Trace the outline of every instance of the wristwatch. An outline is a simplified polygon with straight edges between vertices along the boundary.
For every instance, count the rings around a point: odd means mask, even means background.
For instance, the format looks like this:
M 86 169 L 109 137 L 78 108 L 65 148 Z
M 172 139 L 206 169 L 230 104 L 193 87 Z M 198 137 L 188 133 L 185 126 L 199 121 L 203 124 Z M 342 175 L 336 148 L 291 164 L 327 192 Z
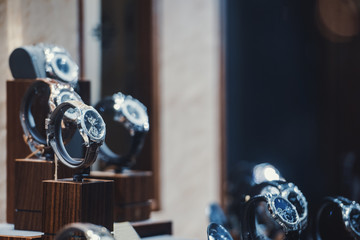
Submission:
M 88 223 L 72 223 L 67 225 L 60 230 L 55 237 L 55 240 L 66 240 L 76 238 L 83 236 L 88 240 L 114 240 L 114 238 L 111 234 L 105 227 Z
M 71 168 L 86 168 L 91 166 L 94 162 L 96 160 L 99 148 L 102 144 L 105 138 L 106 130 L 105 124 L 100 114 L 92 107 L 87 105 L 80 101 L 67 101 L 58 105 L 46 122 L 47 141 L 60 161 L 67 166 Z M 70 108 L 72 111 L 71 115 L 74 116 L 74 120 L 81 136 L 82 136 L 86 150 L 84 159 L 73 159 L 68 153 L 64 145 L 62 135 L 61 124 L 64 117 Z
M 300 227 L 301 223 L 295 206 L 291 203 L 285 198 L 279 195 L 274 195 L 267 193 L 263 195 L 257 195 L 251 198 L 245 203 L 244 210 L 244 217 L 242 220 L 242 230 L 243 240 L 250 240 L 265 239 L 265 236 L 259 234 L 257 229 L 256 218 L 256 209 L 261 202 L 265 202 L 268 210 L 271 216 L 282 228 L 285 234 L 286 239 L 290 240 L 299 239 Z
M 232 236 L 230 234 L 222 225 L 215 223 L 211 223 L 208 225 L 207 232 L 208 240 L 233 240 Z
M 270 193 L 274 195 L 279 195 L 285 198 L 295 206 L 298 213 L 301 225 L 300 226 L 302 231 L 307 227 L 308 215 L 308 203 L 305 197 L 298 187 L 294 183 L 278 180 L 272 181 L 264 182 L 253 187 L 254 190 L 253 195 L 260 194 Z
M 134 165 L 136 160 L 136 157 L 140 152 L 143 146 L 146 134 L 149 130 L 149 121 L 146 107 L 139 101 L 129 95 L 125 95 L 119 92 L 110 97 L 107 97 L 100 101 L 95 107 L 99 112 L 103 116 L 107 114 L 111 115 L 114 121 L 119 122 L 128 130 L 131 137 L 131 146 L 127 153 L 120 155 L 111 150 L 105 143 L 101 147 L 99 153 L 99 159 L 109 164 L 116 165 L 120 167 L 130 167 Z
M 75 88 L 77 84 L 78 80 L 78 74 L 79 70 L 78 66 L 70 56 L 68 52 L 63 48 L 55 45 L 43 44 L 38 45 L 43 48 L 44 53 L 45 57 L 45 69 L 47 77 L 59 80 L 69 84 Z
M 317 214 L 316 235 L 316 240 L 336 239 L 340 239 L 344 240 L 351 239 L 360 239 L 360 205 L 356 202 L 348 199 L 344 197 L 326 197 L 324 200 L 322 205 Z
M 20 109 L 20 120 L 24 135 L 24 139 L 33 153 L 35 152 L 36 156 L 40 157 L 44 156 L 51 159 L 50 148 L 47 144 L 46 135 L 41 133 L 41 126 L 39 126 L 35 123 L 34 116 L 31 110 L 35 108 L 39 109 L 39 106 L 33 106 L 36 98 L 41 98 L 41 101 L 47 101 L 48 109 L 40 109 L 43 113 L 45 122 L 45 119 L 61 103 L 70 100 L 82 101 L 80 97 L 69 84 L 65 84 L 55 80 L 46 78 L 48 79 L 38 79 L 32 84 L 30 86 L 23 97 Z M 72 120 L 75 120 L 73 115 L 70 111 L 65 114 L 65 117 L 63 123 L 63 137 L 66 142 L 71 139 L 76 130 L 76 126 Z

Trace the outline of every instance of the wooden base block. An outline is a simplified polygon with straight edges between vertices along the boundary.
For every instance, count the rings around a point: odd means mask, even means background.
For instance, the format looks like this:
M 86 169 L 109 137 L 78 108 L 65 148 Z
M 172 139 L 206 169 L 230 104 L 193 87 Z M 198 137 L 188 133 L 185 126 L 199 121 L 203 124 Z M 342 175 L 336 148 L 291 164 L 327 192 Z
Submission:
M 42 221 L 41 223 L 42 209 L 42 181 L 54 179 L 55 165 L 53 161 L 50 161 L 38 159 L 16 159 L 15 163 L 15 217 L 14 221 L 15 229 L 20 230 L 41 231 Z M 59 163 L 58 170 L 58 178 L 72 177 L 75 172 L 75 170 L 69 168 Z
M 115 196 L 114 219 L 115 222 L 132 221 L 139 221 L 148 219 L 150 217 L 151 207 L 151 201 L 150 201 L 153 197 L 153 177 L 152 172 L 148 171 L 134 171 L 130 170 L 123 173 L 104 172 L 98 171 L 92 171 L 90 175 L 91 178 L 113 180 L 115 185 Z
M 43 181 L 43 199 L 42 230 L 46 236 L 44 237 L 53 237 L 64 225 L 75 222 L 86 222 L 104 226 L 110 231 L 113 231 L 113 203 L 114 205 L 113 181 L 93 179 L 84 179 L 83 182 L 73 182 L 72 179 L 63 179 L 59 180 L 49 180 Z
M 0 240 L 38 240 L 42 239 L 42 233 L 40 232 L 29 231 L 15 230 L 13 224 L 0 224 Z
M 131 222 L 136 221 L 140 221 L 145 220 L 150 218 L 151 208 L 151 201 L 146 201 L 148 202 L 123 205 L 120 206 L 115 204 L 114 208 L 115 222 L 120 222 L 129 221 Z

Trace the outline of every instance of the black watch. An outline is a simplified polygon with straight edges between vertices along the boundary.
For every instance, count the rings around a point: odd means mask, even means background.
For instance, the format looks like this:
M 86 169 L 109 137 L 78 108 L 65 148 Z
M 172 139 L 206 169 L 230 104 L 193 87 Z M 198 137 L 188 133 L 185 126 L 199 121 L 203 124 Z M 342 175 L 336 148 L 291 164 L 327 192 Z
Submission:
M 60 104 L 69 100 L 73 100 L 82 101 L 80 97 L 69 84 L 65 84 L 56 80 L 50 79 L 38 79 L 31 84 L 23 97 L 20 109 L 20 121 L 24 134 L 24 139 L 32 152 L 37 152 L 34 154 L 38 157 L 52 158 L 52 153 L 51 148 L 47 145 L 47 141 L 45 132 L 45 120 L 55 109 Z M 76 126 L 74 123 L 74 117 L 68 112 L 63 120 L 63 137 L 65 142 L 69 141 L 75 132 Z M 44 118 L 44 122 L 36 124 L 33 116 L 32 109 L 36 110 L 38 115 L 43 115 Z M 34 105 L 37 97 L 40 102 L 44 102 L 44 105 Z
M 280 180 L 273 181 L 263 182 L 259 184 L 252 187 L 252 195 L 262 194 L 270 193 L 274 195 L 279 195 L 285 198 L 295 206 L 298 213 L 301 225 L 300 226 L 301 230 L 303 230 L 307 227 L 308 217 L 308 203 L 304 195 L 297 186 L 293 183 Z
M 58 106 L 52 113 L 49 119 L 48 118 L 46 123 L 47 131 L 47 141 L 60 161 L 65 165 L 71 168 L 86 168 L 91 166 L 94 162 L 96 160 L 99 148 L 102 144 L 105 138 L 106 130 L 105 124 L 101 116 L 94 108 L 79 101 L 66 101 Z M 83 139 L 86 150 L 84 159 L 73 159 L 68 153 L 64 145 L 62 135 L 61 124 L 64 117 L 68 114 L 68 110 L 71 110 L 70 114 L 71 114 Z
M 295 240 L 299 239 L 300 227 L 301 223 L 295 206 L 286 199 L 279 195 L 274 195 L 267 193 L 263 195 L 257 195 L 251 198 L 245 203 L 244 210 L 244 215 L 241 223 L 243 240 L 250 240 L 267 239 L 264 235 L 258 233 L 256 221 L 256 209 L 260 203 L 265 202 L 268 210 L 271 216 L 282 228 L 285 234 L 287 240 Z
M 102 116 L 107 114 L 111 116 L 113 120 L 121 123 L 128 131 L 132 139 L 130 149 L 124 154 L 119 155 L 112 150 L 104 142 L 99 151 L 99 159 L 110 165 L 115 165 L 119 167 L 132 167 L 135 163 L 136 157 L 142 149 L 146 135 L 149 130 L 149 121 L 146 107 L 139 101 L 129 95 L 125 95 L 119 92 L 110 97 L 107 97 L 100 101 L 95 107 Z
M 360 205 L 356 202 L 348 199 L 344 197 L 328 197 L 324 199 L 324 200 L 322 205 L 319 210 L 317 215 L 316 230 L 315 236 L 317 240 L 339 239 L 344 240 L 353 239 L 360 240 Z

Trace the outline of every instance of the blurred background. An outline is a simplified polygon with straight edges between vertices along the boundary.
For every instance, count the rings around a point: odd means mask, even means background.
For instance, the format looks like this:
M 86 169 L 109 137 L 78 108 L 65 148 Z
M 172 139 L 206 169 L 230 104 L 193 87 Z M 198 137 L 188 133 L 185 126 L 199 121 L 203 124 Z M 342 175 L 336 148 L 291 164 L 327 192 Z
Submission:
M 81 79 L 91 80 L 91 100 L 93 104 L 103 97 L 119 91 L 133 95 L 148 107 L 151 129 L 136 169 L 153 170 L 155 179 L 152 219 L 173 219 L 174 235 L 204 239 L 208 222 L 205 210 L 211 202 L 217 202 L 231 215 L 239 193 L 243 193 L 253 168 L 257 163 L 267 162 L 275 166 L 286 180 L 296 183 L 308 199 L 311 216 L 318 207 L 322 198 L 328 195 L 343 195 L 355 200 L 360 200 L 360 107 L 360 36 L 360 0 L 183 0 L 108 0 L 104 1 L 96 0 L 0 0 L 0 71 L 2 75 L 0 82 L 0 222 L 6 222 L 6 190 L 6 80 L 11 79 L 7 58 L 15 48 L 23 45 L 46 42 L 64 46 L 81 67 Z

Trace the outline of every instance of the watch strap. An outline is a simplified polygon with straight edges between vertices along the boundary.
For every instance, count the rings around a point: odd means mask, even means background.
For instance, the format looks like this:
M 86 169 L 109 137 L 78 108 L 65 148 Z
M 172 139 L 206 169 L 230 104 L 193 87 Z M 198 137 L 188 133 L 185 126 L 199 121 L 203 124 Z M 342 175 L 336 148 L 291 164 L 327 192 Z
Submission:
M 99 159 L 105 162 L 110 165 L 115 165 L 121 167 L 131 167 L 135 164 L 136 160 L 136 156 L 140 153 L 143 147 L 145 141 L 146 133 L 148 132 L 139 131 L 135 131 L 131 136 L 131 142 L 130 147 L 126 153 L 122 154 L 118 154 L 111 150 L 108 145 L 104 142 L 99 151 Z M 102 115 L 109 114 L 113 116 L 116 114 L 116 110 L 114 108 L 114 101 L 112 96 L 108 96 L 95 105 L 95 109 Z
M 69 102 L 64 102 L 59 105 L 53 112 L 50 117 L 48 128 L 48 140 L 59 160 L 67 166 L 71 168 L 85 168 L 91 166 L 96 159 L 98 151 L 99 145 L 98 143 L 90 143 L 86 148 L 85 157 L 81 160 L 77 160 L 71 157 L 67 151 L 64 145 L 61 132 L 61 122 L 66 111 L 70 108 L 76 107 L 75 105 Z M 84 103 L 79 103 L 80 105 Z

